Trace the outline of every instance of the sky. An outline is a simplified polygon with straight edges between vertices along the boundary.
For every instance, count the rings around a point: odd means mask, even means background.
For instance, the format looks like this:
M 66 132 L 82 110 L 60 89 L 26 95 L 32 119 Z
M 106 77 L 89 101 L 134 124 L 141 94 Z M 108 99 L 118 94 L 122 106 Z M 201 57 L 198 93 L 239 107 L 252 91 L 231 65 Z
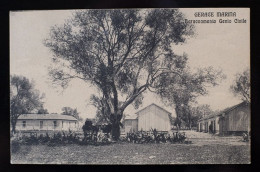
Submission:
M 73 80 L 70 84 L 68 88 L 64 90 L 60 87 L 54 87 L 49 80 L 47 67 L 52 63 L 51 58 L 53 55 L 48 48 L 43 45 L 43 40 L 48 38 L 51 26 L 63 24 L 72 15 L 70 10 L 53 10 L 45 11 L 16 11 L 10 12 L 10 74 L 22 75 L 34 81 L 36 89 L 40 90 L 41 93 L 45 93 L 44 106 L 51 113 L 61 113 L 62 107 L 68 106 L 73 108 L 77 108 L 82 118 L 94 118 L 96 109 L 89 104 L 90 95 L 97 92 L 94 87 L 80 80 Z M 230 86 L 235 78 L 235 74 L 242 71 L 250 66 L 250 30 L 249 9 L 245 8 L 241 9 L 221 9 L 217 8 L 209 9 L 180 9 L 188 19 L 212 19 L 205 17 L 198 18 L 194 16 L 194 12 L 227 12 L 229 11 L 236 12 L 236 17 L 226 17 L 220 18 L 216 16 L 212 18 L 217 20 L 216 24 L 195 24 L 196 35 L 188 39 L 184 44 L 178 45 L 173 47 L 174 52 L 181 55 L 185 52 L 189 58 L 189 66 L 193 69 L 204 67 L 212 66 L 216 69 L 221 69 L 227 78 L 214 88 L 209 88 L 209 95 L 198 98 L 198 104 L 209 104 L 213 110 L 220 110 L 241 102 L 239 98 L 234 96 L 229 90 Z M 175 116 L 175 112 L 174 107 L 167 107 L 160 101 L 159 97 L 150 92 L 144 95 L 143 102 L 139 109 L 135 109 L 130 105 L 124 112 L 130 115 L 152 103 L 157 104 L 169 111 Z M 218 23 L 219 19 L 231 19 L 232 21 L 236 18 L 241 19 L 243 18 L 247 20 L 247 23 Z

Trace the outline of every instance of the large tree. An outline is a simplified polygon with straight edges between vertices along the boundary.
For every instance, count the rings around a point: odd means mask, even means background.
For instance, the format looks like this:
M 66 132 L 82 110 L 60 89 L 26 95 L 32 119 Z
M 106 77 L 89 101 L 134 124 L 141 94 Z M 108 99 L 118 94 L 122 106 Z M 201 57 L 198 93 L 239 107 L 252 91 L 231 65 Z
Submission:
M 30 113 L 32 111 L 38 108 L 39 107 L 41 107 L 43 102 L 41 100 L 44 96 L 45 95 L 40 95 L 39 91 L 35 89 L 34 90 L 34 86 L 33 82 L 30 82 L 26 77 L 14 75 L 11 75 L 10 84 L 10 120 L 12 128 L 12 132 L 15 133 L 15 130 L 18 117 L 22 114 Z
M 94 106 L 96 109 L 96 114 L 95 119 L 96 117 L 96 122 L 101 124 L 104 123 L 111 124 L 110 117 L 110 115 L 108 109 L 106 105 L 108 103 L 104 102 L 107 100 L 103 97 L 99 97 L 93 94 L 92 94 L 90 98 L 90 105 Z M 133 103 L 135 108 L 137 109 L 140 104 L 140 102 L 143 97 L 141 96 L 139 96 L 139 97 L 135 99 L 134 103 Z M 120 126 L 123 127 L 123 123 L 125 116 L 125 114 L 123 114 L 123 116 L 120 122 Z M 121 101 L 118 102 L 119 106 L 121 106 L 123 102 Z
M 250 103 L 251 102 L 250 89 L 250 71 L 248 67 L 246 70 L 245 70 L 241 73 L 237 73 L 234 81 L 230 88 L 234 95 L 240 97 L 242 100 L 248 102 L 246 103 Z
M 50 37 L 45 40 L 45 44 L 54 54 L 53 58 L 54 66 L 50 67 L 50 76 L 52 76 L 53 82 L 65 87 L 71 79 L 76 78 L 83 80 L 97 87 L 104 97 L 104 102 L 109 115 L 109 119 L 112 124 L 112 135 L 114 139 L 118 139 L 120 135 L 120 129 L 119 125 L 125 109 L 144 93 L 160 75 L 169 71 L 169 65 L 174 66 L 179 56 L 175 55 L 172 48 L 174 44 L 184 43 L 187 37 L 193 34 L 193 26 L 185 22 L 185 16 L 177 9 L 151 9 L 145 10 L 124 9 L 120 10 L 79 10 L 74 13 L 73 17 L 62 26 L 55 26 L 51 28 Z M 171 72 L 178 73 L 178 68 L 171 68 Z M 165 63 L 165 59 L 171 59 L 172 64 Z M 119 101 L 124 102 L 119 106 Z
M 211 86 L 216 86 L 226 76 L 223 75 L 221 70 L 216 70 L 211 67 L 204 68 L 200 69 L 196 69 L 198 70 L 192 73 L 186 63 L 187 61 L 187 57 L 188 56 L 184 55 L 181 65 L 180 75 L 176 75 L 175 73 L 161 76 L 157 83 L 155 81 L 156 92 L 162 99 L 165 103 L 170 105 L 174 105 L 178 121 L 185 121 L 185 122 L 191 130 L 192 124 L 192 107 L 196 101 L 197 97 L 209 94 L 207 88 Z

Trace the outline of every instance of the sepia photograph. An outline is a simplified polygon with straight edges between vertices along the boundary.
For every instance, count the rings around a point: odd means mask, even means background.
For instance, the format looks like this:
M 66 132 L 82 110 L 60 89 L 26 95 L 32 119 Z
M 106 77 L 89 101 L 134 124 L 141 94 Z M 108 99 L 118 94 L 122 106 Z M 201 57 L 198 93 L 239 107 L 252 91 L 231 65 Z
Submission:
M 9 12 L 10 26 L 10 141 L 10 164 L 63 164 L 86 165 L 91 164 L 138 165 L 157 164 L 251 164 L 251 95 L 250 72 L 250 8 L 129 8 L 127 9 L 82 9 L 60 10 L 26 10 Z

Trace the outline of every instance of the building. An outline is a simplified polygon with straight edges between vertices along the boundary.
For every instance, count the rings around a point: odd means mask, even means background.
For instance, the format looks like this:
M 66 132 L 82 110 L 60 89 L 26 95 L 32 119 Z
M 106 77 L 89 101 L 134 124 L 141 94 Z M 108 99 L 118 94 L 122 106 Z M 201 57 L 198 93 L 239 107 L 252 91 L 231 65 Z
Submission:
M 239 135 L 243 133 L 243 132 L 250 131 L 250 104 L 246 103 L 247 102 L 243 102 L 241 103 L 236 105 L 225 109 L 219 113 L 217 114 L 209 115 L 204 117 L 198 121 L 198 131 L 203 132 L 209 132 L 210 125 L 212 125 L 213 134 L 214 133 L 222 135 L 237 134 Z
M 138 131 L 138 119 L 136 114 L 132 116 L 126 116 L 124 120 L 124 127 L 125 125 L 124 130 L 125 133 L 134 132 Z
M 155 104 L 152 104 L 136 112 L 136 115 L 131 117 L 126 117 L 126 119 L 124 121 L 125 125 L 124 125 L 126 134 L 127 133 L 129 132 L 140 131 L 151 131 L 151 129 L 155 129 L 158 131 L 162 131 L 167 132 L 171 130 L 171 121 L 170 123 L 171 117 L 171 113 L 166 110 Z
M 79 129 L 79 123 L 77 119 L 71 116 L 66 115 L 54 114 L 22 114 L 24 115 L 20 115 L 17 121 L 16 126 L 16 130 L 19 131 L 44 131 L 42 132 L 51 131 L 67 131 L 72 130 L 70 131 L 75 131 Z

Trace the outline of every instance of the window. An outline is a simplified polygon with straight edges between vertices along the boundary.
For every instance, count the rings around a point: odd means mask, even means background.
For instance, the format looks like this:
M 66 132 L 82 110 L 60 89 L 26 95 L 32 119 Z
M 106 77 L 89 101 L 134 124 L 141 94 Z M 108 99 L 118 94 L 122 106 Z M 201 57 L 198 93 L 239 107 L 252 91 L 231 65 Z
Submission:
M 23 128 L 27 127 L 26 126 L 26 121 L 23 121 L 22 124 Z
M 53 121 L 54 127 L 55 129 L 57 126 L 57 121 Z
M 40 129 L 44 128 L 43 127 L 43 121 L 40 121 Z
M 75 123 L 75 129 L 76 127 L 76 121 Z
M 63 120 L 62 122 L 62 129 L 63 127 Z

